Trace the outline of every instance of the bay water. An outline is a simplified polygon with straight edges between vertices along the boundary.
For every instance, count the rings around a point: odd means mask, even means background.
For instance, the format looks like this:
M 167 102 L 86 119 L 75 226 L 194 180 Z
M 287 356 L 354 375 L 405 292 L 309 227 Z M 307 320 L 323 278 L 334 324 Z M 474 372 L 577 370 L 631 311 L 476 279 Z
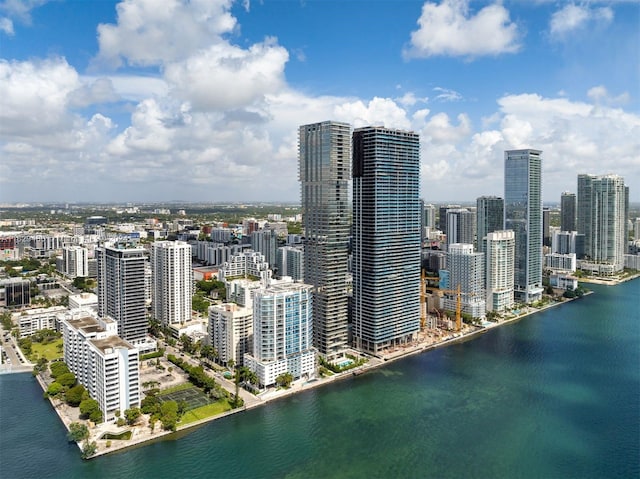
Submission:
M 587 285 L 594 294 L 492 330 L 471 340 L 409 357 L 364 374 L 212 422 L 188 433 L 83 462 L 77 447 L 66 442 L 66 431 L 31 374 L 0 374 L 0 478 L 434 478 L 640 478 L 640 278 L 617 286 Z

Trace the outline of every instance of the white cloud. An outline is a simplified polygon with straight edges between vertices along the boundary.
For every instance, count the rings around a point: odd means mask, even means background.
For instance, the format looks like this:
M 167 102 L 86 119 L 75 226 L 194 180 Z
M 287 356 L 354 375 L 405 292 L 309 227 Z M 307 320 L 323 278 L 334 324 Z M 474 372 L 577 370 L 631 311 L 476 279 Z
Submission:
M 620 172 L 629 184 L 640 184 L 640 117 L 612 106 L 628 99 L 628 94 L 613 95 L 601 84 L 590 89 L 584 102 L 573 101 L 567 96 L 547 98 L 534 93 L 502 96 L 495 109 L 476 126 L 465 111 L 443 111 L 443 103 L 433 102 L 426 108 L 418 108 L 429 100 L 408 92 L 395 99 L 383 97 L 364 98 L 309 95 L 288 85 L 284 74 L 289 52 L 272 40 L 242 47 L 231 44 L 218 35 L 194 43 L 190 40 L 165 55 L 163 42 L 154 50 L 150 44 L 131 46 L 131 50 L 115 49 L 102 59 L 159 65 L 156 77 L 116 74 L 108 76 L 80 76 L 63 58 L 23 62 L 0 61 L 0 120 L 0 177 L 4 183 L 0 195 L 10 201 L 25 183 L 53 199 L 130 200 L 196 199 L 201 200 L 298 200 L 299 192 L 297 165 L 297 127 L 302 124 L 332 119 L 347 122 L 357 127 L 373 124 L 416 131 L 421 137 L 422 197 L 431 200 L 472 199 L 483 194 L 501 194 L 504 149 L 530 147 L 543 150 L 545 199 L 555 199 L 562 190 L 572 189 L 577 172 Z M 129 24 L 135 2 L 128 0 L 114 32 L 119 46 L 137 38 L 148 39 Z M 187 29 L 186 15 L 196 12 L 199 2 L 173 2 L 178 22 Z M 150 3 L 135 4 L 150 21 L 141 23 L 154 31 L 166 21 L 165 15 L 149 13 Z M 436 100 L 456 100 L 461 94 L 438 86 L 434 90 Z M 105 110 L 103 102 L 124 100 L 131 103 L 111 105 Z M 173 56 L 184 48 L 185 54 L 180 60 Z M 465 15 L 465 22 L 480 16 Z M 195 19 L 196 30 L 203 21 Z M 445 105 L 462 107 L 462 102 Z M 107 111 L 116 111 L 111 119 Z
M 157 0 L 125 0 L 117 5 L 117 24 L 99 24 L 98 29 L 99 54 L 96 61 L 116 68 L 122 65 L 125 60 L 128 64 L 142 66 L 160 65 L 189 56 L 199 49 L 208 47 L 212 44 L 223 42 L 222 35 L 231 32 L 235 28 L 236 20 L 229 12 L 232 0 L 164 0 L 160 9 Z
M 0 31 L 1 31 L 10 36 L 13 36 L 15 32 L 14 31 L 13 22 L 8 18 L 4 17 L 0 17 Z
M 284 69 L 289 54 L 273 40 L 268 39 L 263 43 L 255 44 L 246 50 L 226 44 L 218 44 L 199 52 L 182 62 L 169 64 L 166 69 L 165 76 L 172 88 L 172 93 L 178 98 L 189 101 L 195 109 L 212 110 L 243 107 L 263 98 L 265 94 L 276 92 L 284 86 Z
M 95 104 L 114 102 L 120 99 L 119 95 L 115 91 L 111 82 L 108 78 L 101 77 L 96 79 L 90 83 L 83 84 L 81 87 L 69 93 L 69 102 L 70 106 L 80 108 Z
M 585 4 L 577 5 L 572 3 L 567 5 L 552 14 L 549 28 L 552 39 L 558 40 L 567 39 L 569 34 L 579 30 L 585 30 L 588 25 L 608 25 L 613 19 L 614 15 L 613 11 L 610 7 L 592 8 Z
M 13 18 L 18 20 L 23 23 L 27 24 L 31 24 L 31 18 L 30 11 L 48 2 L 50 0 L 5 0 L 0 3 L 0 12 L 4 12 L 8 18 Z
M 498 55 L 504 53 L 512 53 L 518 51 L 520 47 L 518 40 L 519 33 L 517 25 L 509 20 L 509 12 L 501 5 L 496 3 L 482 8 L 474 15 L 470 14 L 468 0 L 442 0 L 440 4 L 426 2 L 423 7 L 421 16 L 418 21 L 419 29 L 411 33 L 410 46 L 403 51 L 405 58 L 418 58 L 442 55 L 470 57 L 471 58 L 486 55 Z
M 3 93 L 0 97 L 0 135 L 19 135 L 23 136 L 67 128 L 72 120 L 72 116 L 68 111 L 68 96 L 81 86 L 76 71 L 64 59 L 56 58 L 47 60 L 23 62 L 0 60 L 0 89 Z
M 440 87 L 436 87 L 432 90 L 438 93 L 433 100 L 446 102 L 459 101 L 463 99 L 462 95 L 457 91 Z

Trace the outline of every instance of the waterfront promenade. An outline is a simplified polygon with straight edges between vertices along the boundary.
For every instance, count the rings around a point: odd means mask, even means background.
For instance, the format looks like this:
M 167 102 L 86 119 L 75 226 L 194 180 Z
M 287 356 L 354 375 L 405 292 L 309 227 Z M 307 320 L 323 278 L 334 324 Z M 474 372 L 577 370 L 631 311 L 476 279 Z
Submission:
M 150 442 L 176 437 L 202 425 L 227 416 L 265 405 L 271 402 L 332 383 L 379 368 L 408 356 L 421 353 L 471 339 L 493 328 L 509 324 L 541 311 L 573 301 L 573 298 L 550 302 L 539 308 L 531 307 L 524 307 L 496 323 L 485 323 L 481 326 L 464 325 L 463 330 L 459 332 L 427 331 L 421 332 L 417 340 L 403 347 L 398 347 L 377 356 L 367 355 L 354 351 L 349 352 L 355 356 L 364 357 L 368 360 L 361 366 L 325 377 L 309 380 L 297 380 L 288 388 L 270 388 L 256 395 L 241 388 L 239 392 L 244 402 L 242 407 L 184 425 L 179 425 L 176 432 L 162 430 L 159 426 L 152 429 L 144 415 L 136 425 L 119 427 L 112 423 L 91 424 L 89 441 L 95 441 L 97 446 L 95 457 L 143 445 Z M 67 429 L 70 423 L 81 421 L 78 415 L 78 408 L 70 408 L 61 401 L 54 399 L 50 399 L 52 406 Z M 235 394 L 235 384 L 218 372 L 206 371 L 230 393 Z M 115 435 L 131 430 L 131 437 L 127 440 L 107 440 L 102 437 L 107 433 Z M 173 382 L 186 382 L 186 375 L 174 372 L 177 376 Z M 44 391 L 48 387 L 42 377 L 38 376 L 38 380 Z M 185 355 L 185 359 L 192 365 L 199 364 L 196 360 Z M 179 354 L 176 349 L 168 347 L 167 354 Z

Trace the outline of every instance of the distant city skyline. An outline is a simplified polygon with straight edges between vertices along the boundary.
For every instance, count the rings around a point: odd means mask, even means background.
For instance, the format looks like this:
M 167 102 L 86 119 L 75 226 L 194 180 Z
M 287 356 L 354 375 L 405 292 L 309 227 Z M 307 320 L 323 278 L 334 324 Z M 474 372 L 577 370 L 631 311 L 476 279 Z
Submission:
M 577 174 L 620 174 L 630 186 L 631 202 L 640 201 L 640 123 L 640 3 L 627 1 L 548 2 L 447 0 L 354 2 L 213 0 L 209 2 L 164 1 L 161 10 L 153 2 L 108 0 L 80 2 L 39 0 L 26 2 L 0 2 L 0 202 L 213 202 L 299 202 L 297 135 L 299 125 L 328 121 L 348 122 L 353 128 L 376 126 L 413 131 L 420 136 L 420 196 L 429 202 L 473 202 L 478 196 L 502 195 L 504 150 L 533 148 L 543 151 L 543 202 L 559 202 L 562 191 L 576 192 Z

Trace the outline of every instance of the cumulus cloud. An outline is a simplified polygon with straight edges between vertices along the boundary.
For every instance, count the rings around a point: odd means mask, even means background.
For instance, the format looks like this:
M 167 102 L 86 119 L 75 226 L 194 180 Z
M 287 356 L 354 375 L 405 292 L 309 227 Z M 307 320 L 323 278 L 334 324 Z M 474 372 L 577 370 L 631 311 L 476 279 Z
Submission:
M 3 93 L 0 98 L 0 135 L 29 135 L 68 127 L 71 121 L 71 116 L 67 110 L 69 94 L 80 87 L 79 79 L 76 71 L 62 57 L 38 61 L 24 61 L 24 62 L 0 60 L 0 89 Z
M 613 10 L 609 7 L 593 8 L 586 4 L 578 5 L 572 3 L 566 5 L 559 10 L 553 13 L 550 22 L 549 30 L 552 39 L 559 40 L 567 38 L 567 35 L 576 31 L 585 29 L 590 25 L 608 25 L 613 19 L 614 15 Z
M 214 43 L 222 42 L 222 35 L 233 31 L 237 20 L 228 12 L 233 0 L 164 0 L 160 9 L 156 0 L 125 0 L 117 5 L 117 24 L 99 24 L 98 29 L 99 54 L 95 61 L 116 68 L 121 66 L 125 61 L 130 65 L 144 66 L 159 65 L 186 57 L 201 48 L 205 48 Z
M 567 95 L 548 98 L 532 93 L 503 96 L 478 126 L 462 109 L 461 93 L 440 86 L 433 89 L 434 97 L 426 109 L 427 99 L 408 92 L 397 98 L 378 97 L 368 98 L 310 95 L 289 86 L 284 75 L 289 53 L 273 39 L 240 47 L 222 38 L 235 27 L 235 19 L 222 23 L 206 41 L 196 34 L 165 53 L 162 41 L 153 49 L 148 32 L 161 28 L 168 21 L 162 12 L 150 12 L 152 2 L 126 0 L 121 6 L 112 50 L 101 48 L 102 60 L 158 66 L 156 78 L 117 73 L 107 76 L 81 76 L 62 58 L 21 62 L 0 61 L 0 121 L 0 181 L 4 181 L 1 193 L 9 199 L 22 183 L 51 192 L 53 199 L 66 198 L 68 193 L 94 200 L 112 200 L 121 194 L 123 199 L 297 200 L 299 193 L 297 166 L 297 125 L 326 120 L 345 121 L 354 126 L 379 125 L 416 131 L 421 137 L 421 196 L 431 200 L 470 198 L 484 194 L 501 194 L 504 149 L 531 147 L 543 150 L 545 192 L 570 190 L 578 172 L 640 171 L 640 117 L 616 107 L 628 94 L 613 94 L 600 84 L 588 90 L 586 101 L 572 101 Z M 215 6 L 225 19 L 227 2 L 172 1 L 177 21 L 187 28 L 183 16 Z M 479 18 L 480 12 L 470 16 L 466 2 L 443 2 L 464 12 L 465 23 Z M 204 30 L 220 22 L 195 16 L 193 23 Z M 640 184 L 639 173 L 626 177 L 627 184 Z M 131 22 L 140 15 L 150 15 L 138 27 Z M 141 40 L 143 44 L 127 46 L 125 41 Z M 103 109 L 104 102 L 121 102 Z M 184 50 L 186 55 L 176 58 L 177 52 Z M 111 118 L 107 111 L 113 111 L 122 106 Z
M 165 78 L 172 87 L 173 93 L 176 97 L 189 101 L 196 109 L 211 110 L 243 107 L 263 98 L 265 94 L 277 91 L 284 85 L 284 68 L 288 58 L 287 51 L 270 38 L 264 42 L 252 45 L 249 49 L 243 49 L 227 44 L 217 44 L 190 57 L 186 61 L 169 64 L 166 69 Z
M 422 58 L 442 55 L 451 56 L 460 56 L 472 58 L 487 55 L 498 55 L 504 53 L 512 53 L 518 51 L 520 47 L 518 40 L 519 35 L 517 25 L 510 20 L 508 11 L 500 4 L 489 5 L 479 10 L 475 15 L 470 13 L 468 0 L 442 0 L 440 4 L 426 2 L 423 7 L 421 16 L 418 20 L 419 29 L 411 33 L 410 45 L 403 52 L 405 58 Z

